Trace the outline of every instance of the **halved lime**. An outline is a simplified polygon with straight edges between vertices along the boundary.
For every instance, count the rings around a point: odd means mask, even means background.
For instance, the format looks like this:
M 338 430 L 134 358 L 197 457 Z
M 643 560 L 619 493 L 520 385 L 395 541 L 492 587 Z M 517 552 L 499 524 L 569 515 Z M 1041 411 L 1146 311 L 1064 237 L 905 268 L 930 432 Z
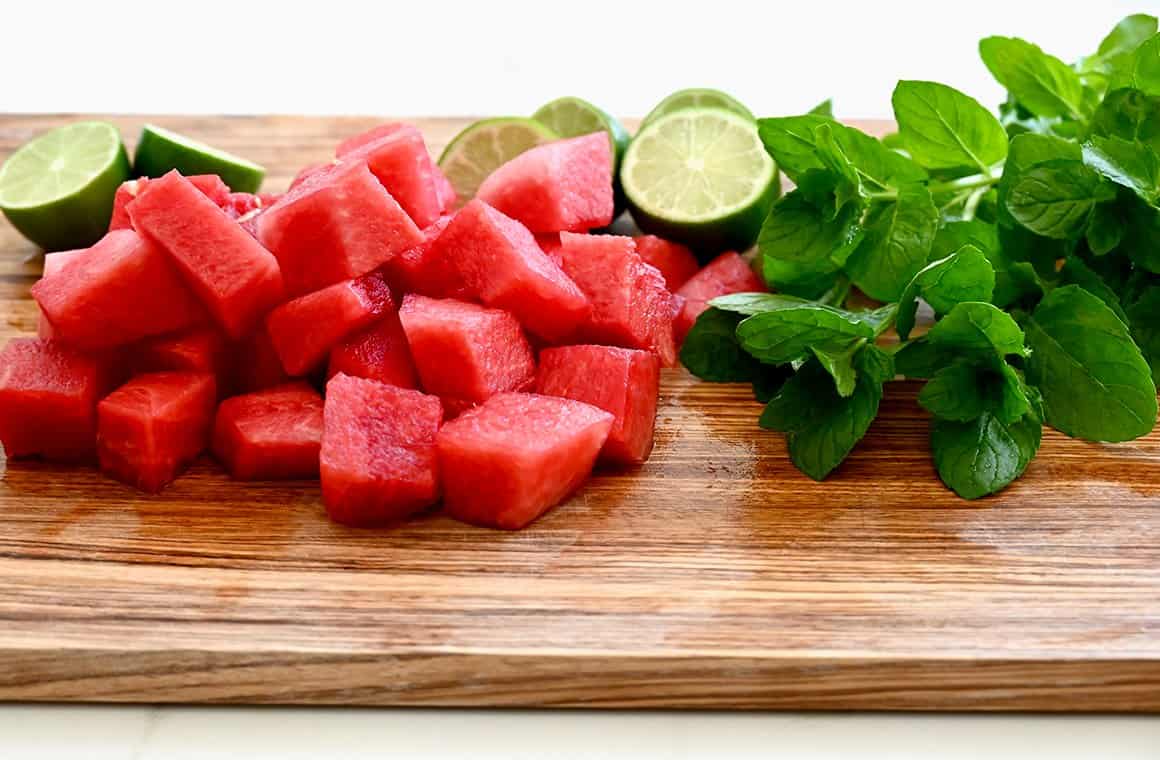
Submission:
M 130 178 L 129 160 L 119 133 L 111 123 L 89 121 L 67 125 L 38 136 L 14 152 L 0 168 L 0 208 L 16 229 L 33 242 L 49 251 L 88 247 L 101 238 L 108 229 L 115 193 L 120 184 Z
M 619 217 L 626 207 L 626 202 L 618 180 L 620 164 L 630 141 L 629 133 L 618 120 L 592 104 L 577 97 L 565 96 L 547 103 L 534 113 L 533 118 L 549 127 L 562 138 L 575 137 L 603 130 L 609 134 L 613 155 L 614 205 L 614 218 Z
M 642 121 L 641 128 L 662 116 L 688 108 L 719 108 L 730 111 L 744 117 L 751 122 L 755 122 L 755 118 L 748 108 L 735 98 L 728 94 L 719 90 L 708 88 L 692 88 L 677 91 L 667 96 L 650 111 Z
M 535 146 L 556 140 L 560 138 L 552 129 L 533 119 L 518 117 L 501 117 L 481 120 L 470 125 L 453 138 L 444 150 L 438 161 L 439 166 L 451 181 L 460 199 L 465 201 L 473 198 L 480 184 L 497 168 L 518 155 Z
M 155 125 L 146 124 L 143 128 L 134 156 L 134 170 L 139 176 L 159 177 L 174 169 L 187 176 L 203 174 L 216 174 L 235 192 L 257 193 L 266 174 L 264 167 L 229 153 Z
M 621 179 L 634 220 L 643 231 L 689 245 L 705 258 L 725 250 L 745 250 L 753 244 L 779 190 L 776 167 L 765 150 L 754 124 L 744 117 L 722 108 L 683 109 L 659 118 L 640 130 L 630 145 L 621 168 Z

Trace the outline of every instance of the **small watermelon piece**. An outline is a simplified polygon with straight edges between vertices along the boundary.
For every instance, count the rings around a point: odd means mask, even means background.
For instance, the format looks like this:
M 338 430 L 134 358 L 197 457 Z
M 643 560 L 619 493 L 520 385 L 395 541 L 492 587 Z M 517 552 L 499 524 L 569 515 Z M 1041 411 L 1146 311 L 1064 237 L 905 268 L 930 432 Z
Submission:
M 109 229 L 132 229 L 132 224 L 127 209 L 128 204 L 144 191 L 150 181 L 149 178 L 143 177 L 127 181 L 120 186 L 115 194 L 113 210 Z M 186 178 L 219 207 L 228 208 L 231 202 L 231 190 L 217 175 L 193 175 Z
M 309 384 L 298 382 L 227 399 L 218 407 L 212 440 L 212 452 L 236 480 L 266 480 L 311 479 L 318 477 L 320 448 L 323 428 L 323 399 Z
M 70 462 L 92 460 L 96 452 L 96 409 L 98 401 L 108 390 L 111 383 L 111 371 L 106 361 L 81 353 L 55 342 L 29 338 L 11 339 L 0 353 L 0 442 L 9 458 L 39 456 L 47 460 Z
M 137 374 L 171 371 L 184 371 L 213 375 L 219 393 L 224 396 L 231 384 L 230 354 L 227 339 L 220 331 L 212 327 L 201 327 L 182 332 L 150 338 L 136 344 L 130 352 L 132 373 Z
M 374 273 L 360 278 L 339 283 L 288 302 L 274 309 L 267 318 L 267 329 L 285 370 L 292 376 L 304 376 L 324 361 L 333 347 L 352 334 L 369 326 L 394 309 L 389 288 L 381 274 Z
M 498 168 L 479 187 L 477 197 L 525 225 L 534 232 L 583 231 L 610 225 L 614 208 L 611 146 L 606 132 L 600 132 L 543 144 L 522 153 Z
M 68 261 L 88 251 L 90 249 L 76 249 L 72 250 L 46 253 L 43 260 L 42 279 L 49 277 L 62 270 Z M 52 339 L 54 332 L 51 323 L 38 308 L 39 314 L 37 336 L 45 340 Z
M 392 310 L 382 316 L 378 323 L 353 335 L 331 349 L 328 372 L 329 377 L 342 373 L 350 376 L 370 379 L 403 388 L 419 388 L 419 382 L 407 339 L 397 312 Z
M 436 300 L 412 294 L 405 298 L 399 314 L 422 386 L 425 391 L 456 402 L 479 403 L 497 393 L 517 389 L 534 378 L 535 364 L 532 350 L 517 320 L 508 312 L 450 299 Z
M 502 393 L 446 424 L 438 434 L 438 458 L 446 510 L 452 517 L 473 524 L 511 530 L 523 528 L 574 492 L 588 476 L 613 424 L 613 415 L 596 407 L 573 400 L 534 394 Z
M 651 235 L 634 236 L 637 251 L 643 260 L 660 271 L 670 292 L 674 292 L 698 272 L 700 265 L 691 250 L 686 246 Z
M 205 312 L 187 288 L 164 252 L 134 230 L 116 230 L 107 234 L 90 249 L 79 255 L 70 255 L 59 268 L 54 260 L 51 273 L 33 286 L 31 292 L 51 326 L 56 339 L 85 350 L 100 350 L 127 344 L 148 336 L 183 329 L 205 320 Z
M 315 173 L 258 216 L 257 225 L 259 240 L 274 253 L 280 263 L 288 292 L 292 297 L 309 293 L 341 281 L 361 276 L 379 267 L 399 253 L 420 244 L 423 239 L 421 231 L 397 202 L 371 173 L 364 160 L 334 165 Z
M 290 381 L 264 323 L 259 329 L 242 340 L 233 342 L 230 347 L 230 364 L 233 370 L 229 389 L 236 393 L 250 393 L 284 384 Z
M 446 214 L 454 211 L 458 205 L 458 195 L 453 184 L 437 165 L 434 166 L 436 187 L 438 192 L 442 207 L 442 211 Z
M 419 290 L 426 278 L 427 257 L 434 242 L 443 232 L 452 219 L 452 215 L 444 215 L 422 231 L 423 241 L 417 245 L 393 257 L 381 267 L 393 292 L 413 292 Z
M 216 404 L 216 389 L 213 377 L 207 374 L 184 372 L 162 372 L 137 376 L 98 403 L 98 423 L 97 446 L 101 470 L 111 477 L 149 493 L 157 493 L 170 483 L 207 447 Z
M 614 422 L 600 456 L 603 461 L 618 464 L 636 465 L 646 461 L 653 448 L 653 438 L 659 391 L 659 361 L 655 355 L 645 351 L 593 345 L 579 345 L 545 349 L 541 352 L 536 389 L 538 393 L 581 401 L 605 410 L 614 416 Z
M 669 292 L 659 271 L 643 261 L 637 252 L 632 238 L 612 235 L 587 235 L 562 232 L 560 253 L 564 270 L 588 297 L 592 305 L 591 317 L 580 331 L 580 336 L 587 342 L 653 351 L 664 366 L 675 366 L 676 350 L 671 329 L 676 308 L 673 295 Z
M 231 218 L 178 173 L 170 172 L 161 178 L 152 180 L 146 189 L 128 208 L 134 227 L 168 253 L 187 283 L 219 324 L 231 337 L 240 338 L 251 332 L 270 309 L 283 301 L 283 283 L 277 259 Z
M 702 312 L 708 309 L 708 302 L 717 297 L 742 292 L 766 292 L 766 286 L 744 259 L 737 252 L 726 252 L 715 258 L 677 290 L 677 294 L 685 300 L 674 322 L 674 330 L 678 343 L 682 342 Z
M 403 389 L 368 379 L 350 377 L 340 373 L 327 383 L 320 461 L 322 495 L 329 517 L 339 523 L 361 526 L 394 522 L 432 505 L 438 500 L 439 486 L 435 441 L 443 416 L 440 400 L 411 389 Z
M 310 164 L 302 168 L 295 176 L 289 184 L 288 191 L 292 191 L 300 185 L 307 181 L 310 177 L 330 169 L 334 166 L 334 162 L 325 162 L 321 163 Z
M 447 295 L 439 290 L 455 292 L 455 286 L 461 285 L 474 297 L 486 305 L 511 312 L 528 331 L 549 342 L 561 341 L 572 334 L 589 316 L 590 306 L 585 295 L 543 251 L 527 228 L 481 201 L 473 200 L 458 212 L 428 252 L 425 272 L 437 296 Z
M 372 130 L 367 134 L 350 139 L 339 146 L 337 157 L 344 161 L 364 159 L 370 170 L 419 227 L 426 227 L 435 222 L 443 212 L 444 204 L 435 174 L 435 165 L 431 158 L 421 133 L 414 126 L 405 124 L 390 124 Z

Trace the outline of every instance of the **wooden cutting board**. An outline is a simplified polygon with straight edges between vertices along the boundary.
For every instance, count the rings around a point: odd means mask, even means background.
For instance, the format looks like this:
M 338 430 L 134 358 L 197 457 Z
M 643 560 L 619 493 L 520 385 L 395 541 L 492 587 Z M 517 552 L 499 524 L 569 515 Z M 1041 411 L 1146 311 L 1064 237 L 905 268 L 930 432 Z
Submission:
M 757 406 L 746 388 L 698 383 L 681 370 L 664 377 L 655 454 L 638 472 L 599 474 L 573 499 L 521 533 L 500 533 L 469 527 L 434 514 L 389 530 L 350 530 L 326 522 L 315 484 L 235 484 L 205 461 L 157 498 L 145 497 L 92 471 L 0 460 L 0 699 L 338 704 L 982 710 L 1160 710 L 1160 436 L 1117 446 L 1088 445 L 1049 431 L 1026 476 L 999 496 L 967 504 L 944 490 L 930 463 L 926 419 L 916 405 L 914 385 L 891 384 L 880 417 L 846 464 L 825 484 L 812 483 L 789 465 L 782 437 L 756 428 Z M 157 117 L 162 124 L 262 162 L 273 170 L 268 187 L 282 189 L 299 166 L 327 159 L 338 140 L 373 123 L 374 119 Z M 34 250 L 0 222 L 0 339 L 35 331 L 35 310 L 27 291 L 41 269 Z M 36 133 L 72 116 L 0 116 L 0 158 Z M 418 119 L 436 152 L 466 121 Z M 144 118 L 114 118 L 132 138 Z

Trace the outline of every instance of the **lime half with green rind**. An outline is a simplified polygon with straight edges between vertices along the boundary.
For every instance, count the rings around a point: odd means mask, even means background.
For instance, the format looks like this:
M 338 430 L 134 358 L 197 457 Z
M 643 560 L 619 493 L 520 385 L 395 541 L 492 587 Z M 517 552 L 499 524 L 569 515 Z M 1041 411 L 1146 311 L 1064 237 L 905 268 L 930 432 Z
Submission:
M 235 192 L 257 193 L 267 172 L 264 167 L 240 157 L 156 125 L 146 124 L 143 128 L 134 156 L 134 170 L 138 176 L 159 177 L 174 169 L 186 176 L 206 174 L 216 174 Z
M 641 122 L 642 128 L 658 118 L 688 108 L 720 108 L 740 115 L 752 122 L 756 121 L 755 116 L 747 107 L 734 97 L 719 90 L 708 88 L 689 88 L 672 93 L 667 96 L 650 111 Z
M 470 125 L 453 138 L 444 150 L 437 163 L 454 187 L 459 198 L 465 201 L 473 198 L 480 185 L 493 171 L 530 148 L 559 139 L 558 135 L 547 126 L 531 118 L 515 117 L 502 117 L 481 120 Z

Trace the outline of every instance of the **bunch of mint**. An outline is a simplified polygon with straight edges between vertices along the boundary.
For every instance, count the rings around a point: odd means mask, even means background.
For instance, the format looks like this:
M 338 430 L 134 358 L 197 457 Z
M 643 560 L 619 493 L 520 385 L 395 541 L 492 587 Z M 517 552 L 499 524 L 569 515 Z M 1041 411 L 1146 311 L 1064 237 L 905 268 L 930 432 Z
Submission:
M 1021 475 L 1039 448 L 1043 424 L 1090 441 L 1125 441 L 1149 434 L 1158 418 L 1155 374 L 1160 366 L 1160 36 L 1153 16 L 1133 15 L 1116 26 L 1093 55 L 1071 66 L 1020 39 L 992 37 L 979 43 L 983 62 L 1010 94 L 996 117 L 972 98 L 943 84 L 900 81 L 892 98 L 899 132 L 879 140 L 833 120 L 825 106 L 803 116 L 761 119 L 758 124 L 765 147 L 796 186 L 773 207 L 759 238 L 761 268 L 773 294 L 740 294 L 716 299 L 695 324 L 682 350 L 682 361 L 697 376 L 717 382 L 751 382 L 765 407 L 760 426 L 785 433 L 791 458 L 802 472 L 820 481 L 844 460 L 875 418 L 885 384 L 899 375 L 927 380 L 917 400 L 933 417 L 930 446 L 941 479 L 964 499 L 997 492 Z M 928 332 L 916 337 L 914 329 L 920 298 L 938 318 Z M 882 307 L 856 310 L 847 307 L 854 287 Z M 877 339 L 894 326 L 901 341 L 895 346 Z

